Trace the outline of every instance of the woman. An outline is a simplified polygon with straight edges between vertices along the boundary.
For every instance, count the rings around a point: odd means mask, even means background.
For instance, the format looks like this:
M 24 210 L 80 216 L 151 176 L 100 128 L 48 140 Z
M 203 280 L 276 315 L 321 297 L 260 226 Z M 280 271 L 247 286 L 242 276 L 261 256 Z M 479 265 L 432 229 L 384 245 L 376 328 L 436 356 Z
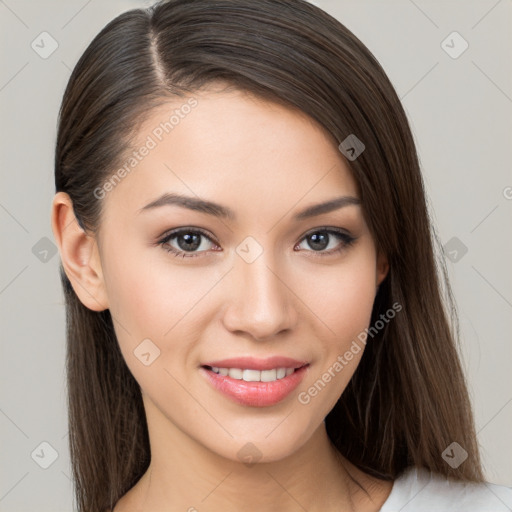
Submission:
M 392 85 L 368 49 L 345 27 L 319 9 L 301 0 L 166 0 L 149 9 L 125 12 L 106 26 L 85 51 L 70 77 L 61 108 L 56 153 L 56 192 L 51 221 L 60 252 L 67 313 L 70 446 L 79 511 L 242 510 L 352 510 L 356 511 L 441 510 L 508 510 L 501 500 L 505 489 L 484 483 L 469 400 L 450 324 L 437 271 L 417 154 L 407 119 Z

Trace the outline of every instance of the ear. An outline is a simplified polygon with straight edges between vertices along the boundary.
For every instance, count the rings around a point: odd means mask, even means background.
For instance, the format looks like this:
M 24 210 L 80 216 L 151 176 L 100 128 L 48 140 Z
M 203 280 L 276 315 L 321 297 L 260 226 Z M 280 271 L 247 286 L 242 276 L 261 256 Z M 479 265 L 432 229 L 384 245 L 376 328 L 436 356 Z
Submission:
M 86 233 L 78 223 L 74 213 L 71 200 L 68 194 L 63 192 L 58 192 L 53 199 L 51 217 L 53 234 L 58 246 L 64 270 L 75 292 L 82 303 L 88 308 L 94 311 L 102 311 L 108 308 L 108 301 L 103 277 L 100 257 L 97 244 L 94 235 Z
M 376 286 L 378 287 L 388 274 L 389 270 L 389 265 L 387 257 L 382 251 L 379 251 L 377 255 L 376 264 Z

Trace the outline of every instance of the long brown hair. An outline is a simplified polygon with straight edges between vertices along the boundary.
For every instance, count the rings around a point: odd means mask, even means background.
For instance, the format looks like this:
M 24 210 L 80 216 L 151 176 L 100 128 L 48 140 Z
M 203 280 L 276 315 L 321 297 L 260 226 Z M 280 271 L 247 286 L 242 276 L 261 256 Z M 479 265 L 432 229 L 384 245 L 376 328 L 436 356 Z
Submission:
M 342 24 L 318 8 L 302 0 L 167 0 L 147 9 L 135 9 L 119 15 L 95 37 L 74 68 L 65 92 L 60 112 L 55 160 L 55 190 L 69 193 L 77 220 L 85 231 L 97 232 L 101 225 L 102 201 L 93 193 L 122 162 L 145 115 L 164 102 L 218 80 L 237 88 L 303 111 L 322 125 L 338 145 L 352 133 L 366 145 L 359 158 L 347 162 L 358 184 L 365 217 L 377 245 L 388 257 L 391 269 L 379 289 L 372 314 L 373 323 L 396 302 L 404 309 L 370 340 L 354 376 L 326 420 L 327 434 L 340 452 L 364 471 L 385 479 L 394 479 L 408 466 L 421 466 L 455 479 L 481 482 L 483 478 L 470 403 L 457 350 L 458 326 L 443 259 L 435 256 L 436 239 L 428 213 L 418 158 L 408 121 L 394 88 L 371 52 Z M 79 301 L 61 265 L 60 269 L 67 311 L 67 364 L 70 448 L 78 511 L 101 512 L 114 506 L 145 472 L 150 461 L 148 432 L 140 389 L 121 356 L 109 311 L 92 312 Z M 454 440 L 468 452 L 468 459 L 455 470 L 443 460 L 442 453 Z

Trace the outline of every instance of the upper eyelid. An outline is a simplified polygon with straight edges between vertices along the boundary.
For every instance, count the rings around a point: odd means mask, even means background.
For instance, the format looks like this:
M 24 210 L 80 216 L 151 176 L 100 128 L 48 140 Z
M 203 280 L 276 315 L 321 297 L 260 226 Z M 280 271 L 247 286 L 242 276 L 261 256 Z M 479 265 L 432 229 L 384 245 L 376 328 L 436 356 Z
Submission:
M 216 239 L 205 230 L 203 228 L 193 227 L 182 227 L 173 229 L 163 234 L 158 241 L 159 244 L 166 243 L 172 238 L 182 233 L 199 233 L 215 245 L 220 246 Z M 301 242 L 308 236 L 315 233 L 324 231 L 333 234 L 340 236 L 346 235 L 355 241 L 357 237 L 344 228 L 342 228 L 331 226 L 320 226 L 309 230 L 303 234 L 297 243 Z M 199 251 L 196 253 L 206 252 L 208 251 Z
M 177 228 L 167 231 L 160 236 L 159 239 L 162 240 L 171 236 L 179 234 L 185 232 L 196 232 L 208 238 L 212 241 L 216 241 L 216 237 L 211 234 L 203 228 L 195 227 L 184 227 L 182 228 Z M 301 240 L 310 234 L 322 231 L 325 231 L 339 233 L 344 233 L 350 236 L 354 236 L 345 228 L 336 227 L 332 226 L 320 226 L 318 227 L 312 228 L 302 235 Z
M 177 228 L 166 232 L 158 238 L 160 242 L 164 241 L 174 236 L 178 235 L 182 233 L 198 233 L 207 238 L 214 243 L 217 243 L 214 237 L 205 230 L 201 228 Z

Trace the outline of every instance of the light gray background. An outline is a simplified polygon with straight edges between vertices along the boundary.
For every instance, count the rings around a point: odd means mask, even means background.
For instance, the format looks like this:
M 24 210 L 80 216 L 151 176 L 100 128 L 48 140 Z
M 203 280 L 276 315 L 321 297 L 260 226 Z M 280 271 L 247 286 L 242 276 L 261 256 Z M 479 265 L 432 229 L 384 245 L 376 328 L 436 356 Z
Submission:
M 443 245 L 455 236 L 467 249 L 465 255 L 457 248 L 457 262 L 447 261 L 459 309 L 464 344 L 463 355 L 476 415 L 476 423 L 488 481 L 512 486 L 511 454 L 512 396 L 511 376 L 512 250 L 511 225 L 512 187 L 511 161 L 512 87 L 511 0 L 445 1 L 422 0 L 372 1 L 320 0 L 315 3 L 337 17 L 369 47 L 387 72 L 403 102 L 412 125 L 437 226 Z M 45 253 L 44 236 L 54 242 L 50 222 L 50 208 L 53 195 L 53 156 L 58 108 L 70 71 L 94 35 L 120 12 L 151 3 L 125 0 L 78 0 L 56 1 L 0 0 L 2 67 L 0 79 L 1 129 L 1 179 L 0 212 L 2 251 L 0 286 L 1 333 L 0 444 L 0 511 L 71 511 L 72 505 L 66 414 L 64 306 L 58 273 L 59 254 Z M 455 30 L 470 44 L 467 50 L 455 60 L 446 53 L 440 43 Z M 30 45 L 45 30 L 59 43 L 56 51 L 44 60 Z M 40 443 L 48 442 L 59 456 L 46 470 L 38 464 L 51 462 L 51 450 Z M 461 42 L 447 42 L 457 50 Z

